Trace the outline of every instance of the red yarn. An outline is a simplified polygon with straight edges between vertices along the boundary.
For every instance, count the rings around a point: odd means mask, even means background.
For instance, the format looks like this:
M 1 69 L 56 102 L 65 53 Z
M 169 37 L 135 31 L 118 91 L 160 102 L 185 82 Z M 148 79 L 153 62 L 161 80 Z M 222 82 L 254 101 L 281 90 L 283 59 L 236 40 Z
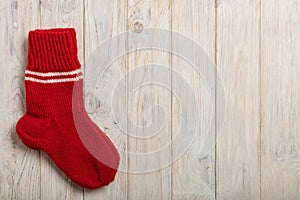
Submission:
M 118 152 L 108 137 L 94 124 L 85 111 L 83 99 L 83 87 L 82 74 L 80 71 L 80 65 L 77 56 L 76 34 L 74 28 L 62 28 L 60 29 L 36 30 L 30 31 L 28 41 L 28 62 L 25 73 L 26 101 L 26 113 L 18 122 L 16 126 L 17 133 L 25 145 L 31 148 L 41 150 L 47 153 L 56 165 L 72 180 L 80 186 L 93 189 L 101 187 L 108 184 L 114 180 L 120 160 Z

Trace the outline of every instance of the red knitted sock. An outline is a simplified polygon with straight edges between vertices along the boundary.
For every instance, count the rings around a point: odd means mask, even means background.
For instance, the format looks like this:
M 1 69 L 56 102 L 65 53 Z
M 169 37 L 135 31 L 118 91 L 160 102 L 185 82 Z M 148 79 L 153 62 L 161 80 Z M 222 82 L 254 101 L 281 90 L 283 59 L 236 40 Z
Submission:
M 17 123 L 16 130 L 23 143 L 29 147 L 42 150 L 47 153 L 58 167 L 72 180 L 79 185 L 86 188 L 97 188 L 108 184 L 113 181 L 119 164 L 119 154 L 111 141 L 91 120 L 85 111 L 83 97 L 83 85 L 82 74 L 80 70 L 80 64 L 77 57 L 77 53 L 76 34 L 74 28 L 63 28 L 61 29 L 54 29 L 30 31 L 28 41 L 28 62 L 25 73 L 26 101 L 26 113 Z

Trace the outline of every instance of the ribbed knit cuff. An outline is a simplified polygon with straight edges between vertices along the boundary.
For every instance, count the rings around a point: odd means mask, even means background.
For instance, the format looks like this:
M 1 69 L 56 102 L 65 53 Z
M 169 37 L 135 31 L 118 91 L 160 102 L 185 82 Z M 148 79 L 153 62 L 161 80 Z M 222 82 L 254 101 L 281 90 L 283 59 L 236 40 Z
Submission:
M 42 29 L 34 30 L 29 32 L 28 41 L 28 61 L 26 69 L 28 70 L 40 72 L 59 72 L 75 70 L 80 68 L 80 63 L 78 59 L 77 51 L 76 33 L 74 28 L 56 28 L 54 29 Z

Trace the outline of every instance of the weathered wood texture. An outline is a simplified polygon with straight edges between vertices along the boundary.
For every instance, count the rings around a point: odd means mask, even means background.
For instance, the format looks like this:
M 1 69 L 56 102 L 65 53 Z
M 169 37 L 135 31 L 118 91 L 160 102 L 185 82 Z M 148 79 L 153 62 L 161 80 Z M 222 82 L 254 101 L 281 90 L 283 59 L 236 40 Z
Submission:
M 169 159 L 171 154 L 170 147 L 165 154 L 160 154 L 155 156 L 155 152 L 162 148 L 170 143 L 170 128 L 171 96 L 170 91 L 166 88 L 170 87 L 170 73 L 166 69 L 163 74 L 154 63 L 158 63 L 162 66 L 170 68 L 170 54 L 155 48 L 149 50 L 143 48 L 146 44 L 150 44 L 160 40 L 156 34 L 151 34 L 151 30 L 142 30 L 143 27 L 149 27 L 165 29 L 170 29 L 170 1 L 132 0 L 128 0 L 128 23 L 129 27 L 128 42 L 128 49 L 136 50 L 127 54 L 128 60 L 128 137 L 128 152 L 130 152 L 128 159 L 128 163 L 129 171 L 138 172 L 138 174 L 132 173 L 128 174 L 128 199 L 142 199 L 146 197 L 150 199 L 170 199 L 171 175 L 170 168 L 165 168 L 159 169 L 161 162 Z M 171 45 L 170 41 L 171 37 L 166 37 L 167 45 Z M 167 83 L 161 83 L 161 78 L 165 79 Z M 135 157 L 131 152 L 140 153 Z M 156 84 L 160 82 L 162 85 Z M 141 156 L 147 154 L 149 156 Z
M 300 51 L 300 38 L 299 40 L 300 28 L 299 1 L 295 0 L 284 1 L 280 0 L 275 2 L 262 1 L 261 10 L 261 61 L 261 103 L 262 105 L 261 114 L 261 199 L 300 199 L 300 154 L 299 156 L 300 140 L 299 136 L 300 130 Z
M 217 199 L 260 199 L 260 159 L 259 155 L 260 147 L 260 89 L 260 44 L 260 4 L 259 0 L 247 1 L 243 3 L 238 0 L 233 0 L 229 1 L 220 1 L 217 7 L 217 68 L 223 83 L 218 82 L 217 84 L 223 84 L 225 89 L 226 113 L 225 121 L 222 133 L 216 147 L 216 173 Z M 218 116 L 219 109 L 215 112 Z M 219 92 L 217 91 L 217 99 Z
M 0 199 L 155 199 L 292 199 L 300 199 L 300 65 L 300 39 L 300 3 L 296 0 L 144 0 L 9 0 L 0 2 L 0 24 L 1 28 L 0 51 L 0 149 Z M 113 140 L 121 155 L 120 169 L 114 182 L 108 186 L 94 191 L 80 188 L 70 181 L 52 162 L 45 153 L 27 148 L 17 137 L 15 129 L 16 122 L 25 112 L 24 72 L 27 61 L 27 34 L 32 28 L 76 27 L 80 59 L 85 75 L 85 101 L 86 109 L 92 119 Z M 213 70 L 204 67 L 200 74 L 192 64 L 199 59 L 204 66 L 212 64 Z M 222 120 L 223 105 L 227 109 L 224 124 Z M 185 58 L 176 53 L 179 49 L 187 53 Z M 220 86 L 224 86 L 224 98 Z M 160 44 L 168 50 L 159 49 Z M 197 50 L 197 46 L 201 47 L 201 54 Z M 185 144 L 192 144 L 185 149 Z M 224 127 L 219 133 L 220 125 Z M 188 41 L 193 41 L 192 47 Z
M 24 78 L 24 72 L 27 60 L 27 34 L 29 30 L 34 28 L 39 27 L 39 5 L 36 1 L 26 0 L 21 2 L 17 1 L 1 1 L 0 4 L 1 15 L 0 19 L 1 31 L 1 39 L 0 43 L 1 49 L 0 59 L 2 64 L 1 66 L 0 81 L 1 86 L 0 93 L 1 98 L 0 109 L 0 144 L 1 148 L 0 159 L 0 199 L 39 199 L 41 195 L 41 172 L 39 152 L 30 149 L 24 146 L 16 134 L 15 129 L 16 122 L 25 113 L 25 93 L 23 84 Z
M 127 167 L 127 137 L 123 132 L 127 132 L 126 121 L 126 117 L 120 122 L 116 119 L 116 115 L 126 110 L 127 105 L 126 93 L 127 85 L 122 83 L 119 88 L 120 92 L 119 97 L 114 104 L 115 109 L 111 109 L 111 95 L 119 80 L 123 80 L 127 70 L 126 60 L 125 56 L 121 56 L 109 66 L 101 66 L 97 59 L 93 59 L 94 55 L 99 55 L 102 49 L 104 52 L 99 59 L 109 60 L 109 57 L 115 58 L 114 55 L 116 56 L 125 50 L 126 41 L 121 39 L 116 38 L 116 36 L 126 31 L 127 7 L 126 1 L 120 0 L 106 0 L 102 1 L 85 1 L 85 14 L 84 21 L 85 27 L 84 34 L 85 51 L 86 99 L 85 97 L 86 108 L 91 117 L 108 135 L 115 143 L 119 151 L 121 157 L 120 168 L 121 170 L 117 175 L 114 182 L 108 186 L 95 191 L 85 190 L 84 195 L 84 199 L 88 200 L 97 199 L 122 199 L 127 197 L 127 175 L 126 171 Z M 92 80 L 90 82 L 88 76 L 94 73 L 96 68 L 103 68 L 107 69 L 99 77 L 95 77 L 96 83 Z M 103 48 L 103 43 L 107 44 L 107 48 Z M 94 84 L 96 89 L 92 88 Z M 126 113 L 122 115 L 126 116 Z
M 190 147 L 188 147 L 184 155 L 172 164 L 172 193 L 173 199 L 215 199 L 215 153 L 211 141 L 215 141 L 215 90 L 208 90 L 206 83 L 212 84 L 211 88 L 215 89 L 215 70 L 213 64 L 215 60 L 215 1 L 209 1 L 206 2 L 194 0 L 172 0 L 172 30 L 179 32 L 194 41 L 190 45 L 187 38 L 183 38 L 173 35 L 172 44 L 172 49 L 174 53 L 182 49 L 192 54 L 191 58 L 185 60 L 175 54 L 172 54 L 172 68 L 174 72 L 180 74 L 182 78 L 177 78 L 174 73 L 172 80 L 172 91 L 179 97 L 173 98 L 172 105 L 172 134 L 173 138 L 180 137 L 181 135 L 189 141 L 193 141 Z M 174 160 L 184 148 L 185 142 L 176 143 L 174 141 L 172 147 Z M 212 73 L 208 71 L 198 70 L 207 64 Z M 193 125 L 199 124 L 199 128 L 193 131 Z M 200 67 L 194 62 L 200 58 Z M 194 100 L 188 97 L 190 93 L 194 96 Z M 206 141 L 208 146 L 206 149 L 203 141 Z M 183 83 L 182 79 L 187 82 L 188 87 Z M 187 92 L 190 88 L 192 92 Z M 204 59 L 208 56 L 209 60 Z M 201 48 L 199 52 L 198 46 Z M 186 119 L 185 115 L 189 116 Z M 195 131 L 195 133 L 189 133 Z

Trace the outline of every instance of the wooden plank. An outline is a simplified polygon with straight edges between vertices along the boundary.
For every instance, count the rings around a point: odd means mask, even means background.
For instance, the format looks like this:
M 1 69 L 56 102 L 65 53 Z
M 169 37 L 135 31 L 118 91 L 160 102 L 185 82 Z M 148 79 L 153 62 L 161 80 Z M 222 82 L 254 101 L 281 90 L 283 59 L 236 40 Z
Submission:
M 260 107 L 259 90 L 260 86 L 259 81 L 260 68 L 259 57 L 260 25 L 260 0 L 247 1 L 241 4 L 239 0 L 219 1 L 217 12 L 217 67 L 222 79 L 225 88 L 226 106 L 227 111 L 222 135 L 217 144 L 216 170 L 217 172 L 217 199 L 260 199 L 260 161 L 259 153 L 260 147 L 259 143 L 260 137 L 260 119 L 259 112 Z M 217 102 L 219 97 L 219 91 L 217 91 Z M 217 115 L 219 115 L 219 110 L 217 106 Z M 218 85 L 222 83 L 217 82 Z
M 40 2 L 40 12 L 41 28 L 69 27 L 75 27 L 77 35 L 78 51 L 79 59 L 82 63 L 83 59 L 83 5 L 82 1 L 78 0 L 69 1 L 67 0 L 52 1 L 44 0 Z M 41 155 L 41 198 L 44 199 L 83 199 L 83 192 L 82 188 L 78 187 L 70 180 L 60 171 L 46 154 L 42 152 Z
M 172 166 L 172 199 L 215 199 L 215 158 L 214 146 L 215 134 L 215 130 L 214 126 L 215 122 L 215 89 L 215 70 L 214 66 L 215 54 L 215 6 L 214 1 L 205 2 L 205 1 L 190 0 L 186 1 L 182 0 L 172 0 L 172 30 L 179 32 L 172 35 L 172 46 L 174 54 L 172 54 L 172 68 L 174 72 L 180 74 L 181 78 L 176 78 L 175 73 L 172 77 L 172 91 L 176 94 L 178 99 L 173 98 L 172 103 L 172 137 L 174 141 L 180 135 L 188 140 L 192 145 L 183 148 L 184 142 L 176 143 L 172 146 L 173 150 L 173 160 L 182 153 L 185 154 L 181 157 Z M 209 66 L 212 73 L 201 71 L 199 66 L 194 62 L 198 59 L 201 60 L 200 64 Z M 179 56 L 174 53 L 179 51 L 188 52 L 194 56 L 188 57 L 184 55 Z M 212 83 L 211 87 L 214 90 L 210 91 L 205 86 L 208 82 Z M 184 82 L 187 82 L 189 89 L 184 86 Z M 189 96 L 195 96 L 195 102 Z M 180 151 L 187 149 L 184 153 Z M 199 126 L 200 125 L 199 129 L 193 129 Z M 186 93 L 190 89 L 189 95 Z M 188 118 L 183 117 L 187 114 Z M 209 57 L 208 61 L 205 57 Z M 194 131 L 196 133 L 188 133 Z
M 171 15 L 170 10 L 171 6 L 170 1 L 128 0 L 128 25 L 129 29 L 128 50 L 133 51 L 128 53 L 128 66 L 129 70 L 128 79 L 128 180 L 128 199 L 170 199 L 171 183 L 171 168 L 163 166 L 169 162 L 171 154 L 170 142 L 171 136 L 171 92 L 167 89 L 171 87 L 170 76 L 170 53 L 157 49 L 142 49 L 146 46 L 151 48 L 151 43 L 156 43 L 162 39 L 154 29 L 146 29 L 150 28 L 170 29 L 171 22 L 170 19 Z M 163 38 L 167 46 L 171 47 L 171 36 L 170 34 Z M 162 148 L 166 149 L 161 153 L 157 153 Z
M 126 113 L 127 107 L 125 74 L 127 70 L 126 62 L 126 57 L 120 55 L 126 51 L 126 34 L 122 34 L 126 29 L 127 1 L 117 0 L 101 0 L 97 1 L 85 1 L 85 58 L 86 62 L 85 75 L 85 89 L 86 94 L 85 98 L 87 111 L 96 124 L 103 130 L 114 143 L 118 150 L 121 158 L 119 169 L 114 181 L 107 186 L 93 191 L 85 190 L 84 195 L 84 200 L 101 199 L 127 199 L 127 138 L 126 134 L 127 129 L 126 124 Z M 118 97 L 115 96 L 117 93 Z
M 40 166 L 39 151 L 35 151 L 28 148 L 23 144 L 16 134 L 15 127 L 18 120 L 25 112 L 24 70 L 27 63 L 27 34 L 30 29 L 38 27 L 39 23 L 38 19 L 39 11 L 38 3 L 36 1 L 27 0 L 23 1 L 0 1 L 0 8 L 1 12 L 0 23 L 2 30 L 0 42 L 1 50 L 0 58 L 1 64 L 0 82 L 1 86 L 0 95 L 1 99 L 0 106 L 0 144 L 1 148 L 0 155 L 0 199 L 40 199 Z
M 83 47 L 83 36 L 84 32 L 83 25 L 83 2 L 80 0 L 58 0 L 54 1 L 46 0 L 41 0 L 40 6 L 41 20 L 41 28 L 72 27 L 76 29 L 78 49 L 78 54 L 81 64 L 84 60 L 83 53 L 84 48 Z
M 298 153 L 300 142 L 298 137 L 300 116 L 299 105 L 300 100 L 299 83 L 300 78 L 299 42 L 297 37 L 300 33 L 298 12 L 299 4 L 297 0 L 255 1 L 222 0 L 215 6 L 213 1 L 179 0 L 167 1 L 133 0 L 125 1 L 118 0 L 110 1 L 106 0 L 96 1 L 67 0 L 17 1 L 0 1 L 0 24 L 3 28 L 0 43 L 1 48 L 0 85 L 4 86 L 0 91 L 0 97 L 5 100 L 0 102 L 0 145 L 3 149 L 0 153 L 0 199 L 146 199 L 271 199 L 297 199 L 300 195 L 299 171 L 300 163 Z M 107 39 L 128 29 L 130 30 L 128 41 L 121 39 L 107 51 L 112 57 L 122 51 L 127 42 L 129 49 L 139 48 L 143 42 L 159 40 L 148 33 L 146 27 L 171 28 L 197 42 L 212 60 L 217 59 L 217 66 L 223 82 L 216 82 L 225 86 L 227 114 L 223 131 L 220 138 L 214 138 L 214 127 L 211 131 L 211 140 L 218 140 L 215 158 L 214 153 L 204 156 L 201 150 L 201 140 L 211 119 L 216 124 L 214 113 L 214 99 L 221 101 L 220 91 L 209 97 L 203 81 L 185 60 L 175 55 L 157 50 L 136 50 L 116 60 L 99 81 L 95 95 L 86 94 L 86 105 L 91 117 L 112 139 L 121 152 L 121 165 L 115 181 L 107 187 L 93 191 L 78 188 L 55 167 L 45 154 L 25 147 L 15 133 L 15 124 L 25 111 L 24 71 L 27 60 L 27 34 L 30 29 L 70 26 L 77 28 L 80 61 L 84 64 L 96 47 Z M 181 106 L 190 104 L 187 110 L 192 109 L 192 102 L 185 98 L 178 99 L 168 91 L 153 83 L 163 76 L 179 97 L 185 94 L 176 76 L 171 70 L 178 72 L 191 87 L 196 97 L 200 112 L 200 127 L 193 144 L 182 157 L 173 164 L 171 168 L 167 167 L 154 172 L 142 173 L 153 169 L 167 160 L 171 163 L 177 153 L 181 150 L 180 146 L 173 145 L 169 157 L 149 158 L 147 160 L 138 160 L 132 154 L 133 152 L 144 153 L 154 151 L 175 138 L 182 118 L 180 111 Z M 122 91 L 120 100 L 110 104 L 111 98 L 117 91 Z M 153 62 L 170 67 L 171 72 L 151 66 Z M 156 119 L 167 121 L 160 131 L 156 132 L 161 124 Z M 87 85 L 95 84 L 88 77 L 84 77 Z M 171 47 L 178 47 L 177 41 L 173 41 Z M 261 117 L 261 148 L 260 146 L 260 115 Z M 141 138 L 151 136 L 154 132 L 158 135 L 145 139 Z M 120 88 L 112 93 L 118 83 Z M 210 74 L 213 80 L 217 74 Z M 220 108 L 215 111 L 220 116 Z M 215 32 L 217 40 L 215 48 Z M 85 69 L 87 75 L 90 69 Z M 261 161 L 259 154 L 261 149 Z
M 300 141 L 299 137 L 300 129 L 300 67 L 300 60 L 299 56 L 300 52 L 300 42 L 299 38 L 300 30 L 299 22 L 300 18 L 299 11 L 299 1 L 295 0 L 286 1 L 281 0 L 277 1 L 261 1 L 262 22 L 261 39 L 261 48 L 262 64 L 261 75 L 262 123 L 262 145 L 261 168 L 261 188 L 262 192 L 261 199 L 299 199 L 300 195 L 300 164 L 299 155 Z

